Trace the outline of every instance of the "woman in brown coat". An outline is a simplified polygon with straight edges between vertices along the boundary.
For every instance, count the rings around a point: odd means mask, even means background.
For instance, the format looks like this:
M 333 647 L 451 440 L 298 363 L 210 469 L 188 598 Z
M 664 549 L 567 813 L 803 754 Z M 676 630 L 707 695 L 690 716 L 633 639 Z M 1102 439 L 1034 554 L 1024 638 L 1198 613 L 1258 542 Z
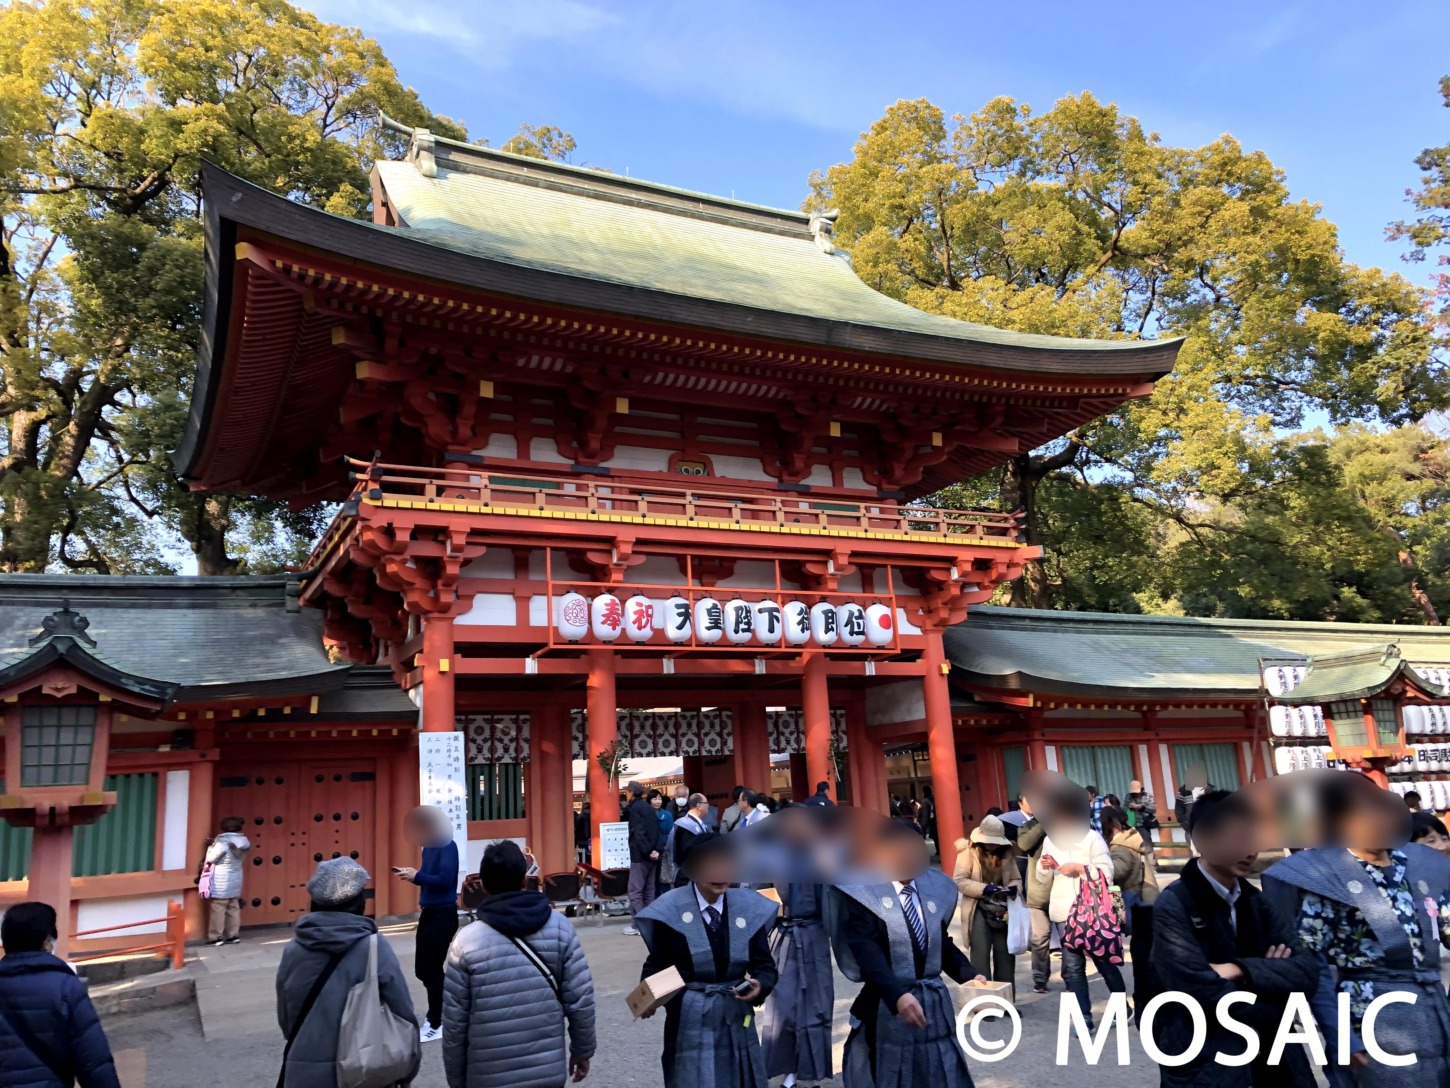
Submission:
M 960 910 L 963 936 L 968 945 L 968 958 L 976 968 L 993 981 L 1013 982 L 1015 974 L 1015 957 L 1007 952 L 1007 899 L 1022 896 L 1021 877 L 1001 820 L 989 815 L 971 833 L 970 840 L 958 840 L 954 880 L 962 895 Z
M 1134 904 L 1151 905 L 1157 898 L 1159 891 L 1154 864 L 1154 854 L 1139 832 L 1128 824 L 1128 817 L 1122 809 L 1104 808 L 1102 816 L 1103 836 L 1108 842 L 1113 862 L 1113 880 L 1123 894 L 1125 905 L 1130 912 Z

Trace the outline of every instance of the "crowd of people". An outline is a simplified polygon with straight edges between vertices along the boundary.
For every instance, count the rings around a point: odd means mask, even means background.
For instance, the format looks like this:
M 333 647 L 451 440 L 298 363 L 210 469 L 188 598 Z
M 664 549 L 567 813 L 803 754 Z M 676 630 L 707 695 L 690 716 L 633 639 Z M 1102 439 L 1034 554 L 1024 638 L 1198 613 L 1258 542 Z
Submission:
M 1316 1075 L 1301 1044 L 1272 1055 L 1269 1044 L 1296 995 L 1308 1001 L 1332 1056 L 1345 1037 L 1349 1064 L 1324 1067 L 1332 1088 L 1450 1088 L 1450 1016 L 1440 950 L 1450 946 L 1450 836 L 1440 818 L 1352 773 L 1322 772 L 1302 787 L 1263 783 L 1234 792 L 1186 785 L 1176 805 L 1193 852 L 1175 881 L 1160 877 L 1152 833 L 1159 821 L 1152 798 L 1134 781 L 1123 799 L 1039 772 L 1005 811 L 994 809 L 957 844 L 952 878 L 933 868 L 917 810 L 871 824 L 833 806 L 828 785 L 762 826 L 770 810 L 758 793 L 741 788 L 717 820 L 706 795 L 681 787 L 667 800 L 630 787 L 631 929 L 643 939 L 641 980 L 675 969 L 684 987 L 665 1003 L 661 1074 L 665 1088 L 762 1088 L 779 1076 L 787 1088 L 833 1078 L 834 972 L 858 984 L 840 1070 L 849 1088 L 969 1087 L 947 977 L 959 984 L 1013 984 L 1018 954 L 1030 954 L 1034 990 L 1048 993 L 1055 947 L 1066 996 L 1089 1031 L 1095 1023 L 1086 970 L 1089 960 L 1110 992 L 1124 992 L 1125 941 L 1129 941 L 1135 987 L 1128 1018 L 1164 991 L 1188 996 L 1207 1011 L 1207 1042 L 1188 1063 L 1160 1067 L 1165 1088 L 1312 1088 Z M 458 928 L 458 852 L 443 814 L 425 807 L 409 815 L 407 833 L 422 853 L 419 867 L 393 870 L 422 889 L 414 964 L 428 1003 L 418 1015 L 396 954 L 365 913 L 370 873 L 347 856 L 319 863 L 306 888 L 311 902 L 282 955 L 276 982 L 283 1088 L 407 1085 L 416 1077 L 424 1044 L 439 1040 L 449 1088 L 553 1088 L 587 1077 L 596 1048 L 594 981 L 573 924 L 537 889 L 537 867 L 514 841 L 491 843 L 462 891 L 474 920 Z M 82 980 L 53 952 L 58 919 L 47 904 L 14 905 L 0 922 L 0 1085 L 118 1086 L 116 1068 Z M 1158 1008 L 1153 1039 L 1165 1054 L 1191 1050 L 1200 1027 L 1181 1001 Z M 213 890 L 235 892 L 224 870 L 246 851 L 231 820 L 208 848 Z M 1255 999 L 1234 1024 L 1214 1015 L 1218 1000 L 1239 993 Z M 230 910 L 214 910 L 209 937 L 230 941 Z M 1260 1044 L 1253 1062 L 1223 1061 L 1247 1042 Z

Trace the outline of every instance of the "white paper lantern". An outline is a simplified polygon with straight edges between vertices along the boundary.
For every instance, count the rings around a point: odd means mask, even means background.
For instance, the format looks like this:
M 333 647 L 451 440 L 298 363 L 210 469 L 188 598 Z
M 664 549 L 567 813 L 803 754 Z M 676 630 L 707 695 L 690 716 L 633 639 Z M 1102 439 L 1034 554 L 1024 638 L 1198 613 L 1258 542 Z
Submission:
M 1289 735 L 1289 720 L 1290 708 L 1276 705 L 1270 708 L 1270 729 L 1273 736 L 1280 737 L 1285 737 Z
M 624 602 L 624 630 L 627 637 L 634 642 L 646 642 L 651 638 L 656 626 L 657 605 L 651 599 L 640 595 L 633 595 Z
M 778 644 L 784 636 L 784 614 L 779 602 L 771 600 L 762 600 L 753 606 L 754 615 L 753 620 L 755 636 L 760 643 L 771 645 Z
M 887 646 L 892 640 L 895 624 L 891 610 L 888 606 L 878 603 L 870 606 L 865 610 L 867 640 L 874 646 Z
M 1402 717 L 1407 737 L 1417 735 L 1421 732 L 1421 725 L 1424 708 L 1416 705 L 1408 705 L 1403 708 Z
M 839 605 L 837 609 L 841 643 L 850 646 L 859 646 L 866 640 L 867 628 L 865 609 L 855 602 Z
M 690 640 L 692 628 L 692 610 L 688 600 L 681 596 L 675 595 L 666 600 L 657 610 L 656 619 L 657 629 L 663 629 L 668 640 L 673 643 L 684 643 Z
M 724 634 L 725 626 L 723 605 L 712 597 L 707 596 L 698 600 L 694 607 L 694 623 L 697 641 L 712 644 L 720 641 Z
M 579 641 L 590 632 L 590 605 L 587 598 L 576 592 L 570 592 L 557 599 L 555 606 L 555 616 L 556 628 L 562 638 L 571 642 Z
M 790 645 L 803 645 L 811 639 L 811 609 L 802 602 L 793 600 L 784 605 L 784 634 L 785 642 Z
M 608 593 L 602 593 L 593 598 L 590 605 L 591 631 L 596 639 L 607 642 L 612 642 L 618 639 L 624 628 L 624 610 L 618 598 Z
M 724 615 L 725 637 L 730 643 L 739 645 L 749 642 L 754 634 L 754 609 L 750 603 L 740 598 L 734 598 L 724 605 Z
M 818 645 L 827 646 L 835 644 L 839 636 L 839 625 L 836 607 L 826 602 L 819 602 L 810 608 L 810 625 L 812 638 Z
M 1282 774 L 1288 774 L 1295 770 L 1293 749 L 1288 747 L 1279 747 L 1274 750 L 1274 762 L 1277 773 Z

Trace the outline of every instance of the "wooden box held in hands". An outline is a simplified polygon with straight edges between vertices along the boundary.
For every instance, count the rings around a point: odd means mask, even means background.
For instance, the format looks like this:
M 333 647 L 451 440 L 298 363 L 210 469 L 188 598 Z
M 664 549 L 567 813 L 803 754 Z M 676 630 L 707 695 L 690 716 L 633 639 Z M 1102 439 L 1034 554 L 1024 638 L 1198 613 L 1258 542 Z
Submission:
M 1014 984 L 1009 982 L 982 981 L 972 980 L 964 985 L 965 998 L 969 1001 L 983 994 L 992 994 L 998 996 L 1009 1005 L 1015 1004 Z
M 626 1002 L 633 1016 L 636 1020 L 650 1012 L 658 1009 L 686 988 L 685 984 L 677 968 L 670 967 L 644 979 L 640 983 L 626 998 Z

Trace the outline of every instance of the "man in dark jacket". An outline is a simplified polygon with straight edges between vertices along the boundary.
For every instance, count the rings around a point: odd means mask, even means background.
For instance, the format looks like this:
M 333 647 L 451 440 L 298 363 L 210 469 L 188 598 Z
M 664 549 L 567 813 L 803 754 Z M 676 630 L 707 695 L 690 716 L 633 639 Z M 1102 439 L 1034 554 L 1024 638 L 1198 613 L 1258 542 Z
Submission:
M 1290 993 L 1312 994 L 1317 985 L 1318 965 L 1314 955 L 1296 944 L 1294 920 L 1271 908 L 1269 901 L 1245 879 L 1257 858 L 1255 813 L 1246 800 L 1225 790 L 1201 794 L 1190 809 L 1188 830 L 1200 856 L 1189 859 L 1180 879 L 1161 893 L 1153 909 L 1153 944 L 1149 959 L 1154 990 L 1184 992 L 1205 1011 L 1209 1034 L 1196 1059 L 1181 1067 L 1160 1067 L 1161 1086 L 1168 1088 L 1310 1088 L 1315 1082 L 1302 1046 L 1287 1047 L 1281 1065 L 1266 1064 L 1273 1039 Z M 1214 1061 L 1215 1053 L 1242 1054 L 1246 1044 L 1241 1034 L 1224 1026 L 1215 1014 L 1218 1000 L 1235 991 L 1254 995 L 1255 1001 L 1232 1006 L 1232 1018 L 1259 1035 L 1258 1059 L 1248 1066 L 1227 1066 Z M 1188 1010 L 1176 1002 L 1160 1007 L 1152 1031 L 1159 1049 L 1175 1055 L 1188 1050 L 1194 1034 Z
M 663 838 L 658 812 L 649 801 L 645 800 L 643 787 L 637 782 L 630 782 L 628 788 L 632 799 L 625 812 L 631 861 L 628 884 L 628 900 L 632 918 L 637 917 L 641 911 L 652 903 L 656 895 L 656 876 Z M 624 930 L 626 935 L 637 935 L 638 931 L 633 924 Z
M 8 908 L 0 925 L 0 938 L 6 955 L 0 961 L 0 1085 L 17 1088 L 62 1088 L 75 1082 L 82 1088 L 120 1088 L 110 1048 L 84 984 L 66 963 L 51 953 L 58 935 L 56 911 L 46 903 L 26 902 Z
M 835 803 L 830 796 L 830 787 L 828 782 L 822 781 L 817 783 L 814 795 L 806 800 L 803 804 L 820 807 L 835 807 Z

